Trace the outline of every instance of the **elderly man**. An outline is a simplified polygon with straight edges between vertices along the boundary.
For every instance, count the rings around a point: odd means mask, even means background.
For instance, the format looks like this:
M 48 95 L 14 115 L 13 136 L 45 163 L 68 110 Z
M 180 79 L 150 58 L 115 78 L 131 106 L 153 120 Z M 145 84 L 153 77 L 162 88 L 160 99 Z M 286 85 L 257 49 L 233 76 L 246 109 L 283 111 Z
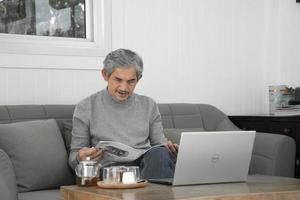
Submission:
M 99 141 L 117 141 L 137 149 L 149 149 L 151 146 L 160 144 L 162 145 L 151 149 L 138 159 L 126 164 L 131 165 L 139 165 L 141 172 L 141 177 L 145 179 L 154 178 L 158 178 L 173 177 L 174 169 L 174 161 L 177 155 L 178 145 L 166 140 L 164 135 L 159 111 L 155 101 L 148 97 L 136 94 L 134 90 L 139 80 L 141 79 L 143 70 L 143 62 L 140 56 L 131 50 L 125 49 L 118 49 L 108 54 L 103 63 L 102 75 L 107 84 L 106 88 L 82 100 L 76 107 L 73 118 L 73 124 L 71 148 L 69 159 L 70 166 L 74 168 L 79 161 L 87 157 L 97 160 L 104 166 L 108 165 L 120 165 L 125 163 L 108 163 L 105 158 L 103 149 L 94 148 Z

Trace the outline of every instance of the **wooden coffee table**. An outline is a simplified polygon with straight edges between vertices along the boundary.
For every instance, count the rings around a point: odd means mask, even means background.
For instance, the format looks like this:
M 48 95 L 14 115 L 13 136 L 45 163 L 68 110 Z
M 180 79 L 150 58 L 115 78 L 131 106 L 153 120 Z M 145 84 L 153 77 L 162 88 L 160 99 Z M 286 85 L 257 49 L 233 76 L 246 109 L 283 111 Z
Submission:
M 256 175 L 254 176 L 249 176 L 247 182 L 241 183 L 211 184 L 203 185 L 181 186 L 169 186 L 149 183 L 146 187 L 134 189 L 102 189 L 98 187 L 90 187 L 68 186 L 63 186 L 60 188 L 62 196 L 64 200 L 118 200 L 122 199 L 127 200 L 167 200 L 171 199 L 180 200 L 276 200 L 300 200 L 300 179 L 296 179 L 283 177 L 261 176 Z

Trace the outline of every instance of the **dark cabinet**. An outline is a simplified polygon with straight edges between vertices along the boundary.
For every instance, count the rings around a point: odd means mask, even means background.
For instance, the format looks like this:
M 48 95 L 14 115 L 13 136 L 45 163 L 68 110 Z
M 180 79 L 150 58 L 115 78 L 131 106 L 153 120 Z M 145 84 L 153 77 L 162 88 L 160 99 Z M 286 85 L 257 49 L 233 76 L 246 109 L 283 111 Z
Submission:
M 287 135 L 291 137 L 295 140 L 297 149 L 296 151 L 296 155 L 295 166 L 296 164 L 295 172 L 295 176 L 300 179 L 300 116 L 276 116 L 264 115 L 262 116 L 229 116 L 230 120 L 236 125 L 240 128 L 244 130 L 255 130 L 258 132 L 264 132 L 276 134 L 280 134 Z

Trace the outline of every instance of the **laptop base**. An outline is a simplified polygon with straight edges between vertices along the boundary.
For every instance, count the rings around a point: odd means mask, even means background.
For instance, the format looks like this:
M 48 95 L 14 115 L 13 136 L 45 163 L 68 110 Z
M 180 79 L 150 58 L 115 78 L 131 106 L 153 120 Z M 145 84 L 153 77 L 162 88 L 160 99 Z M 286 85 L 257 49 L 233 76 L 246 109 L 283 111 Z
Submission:
M 148 179 L 149 182 L 154 183 L 168 185 L 172 185 L 173 181 L 173 178 L 160 178 L 156 179 Z

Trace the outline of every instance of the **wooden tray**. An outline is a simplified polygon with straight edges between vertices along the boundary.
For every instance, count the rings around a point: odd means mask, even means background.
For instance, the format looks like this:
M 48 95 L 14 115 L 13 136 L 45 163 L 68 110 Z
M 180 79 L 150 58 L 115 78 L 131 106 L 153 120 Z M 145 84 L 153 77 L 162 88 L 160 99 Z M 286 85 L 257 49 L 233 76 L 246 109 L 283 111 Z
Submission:
M 133 184 L 124 184 L 120 183 L 116 184 L 115 182 L 115 184 L 111 184 L 105 183 L 102 181 L 98 181 L 97 184 L 100 188 L 109 189 L 127 189 L 140 188 L 145 187 L 148 183 L 148 181 L 146 180 L 141 180 L 140 182 Z

